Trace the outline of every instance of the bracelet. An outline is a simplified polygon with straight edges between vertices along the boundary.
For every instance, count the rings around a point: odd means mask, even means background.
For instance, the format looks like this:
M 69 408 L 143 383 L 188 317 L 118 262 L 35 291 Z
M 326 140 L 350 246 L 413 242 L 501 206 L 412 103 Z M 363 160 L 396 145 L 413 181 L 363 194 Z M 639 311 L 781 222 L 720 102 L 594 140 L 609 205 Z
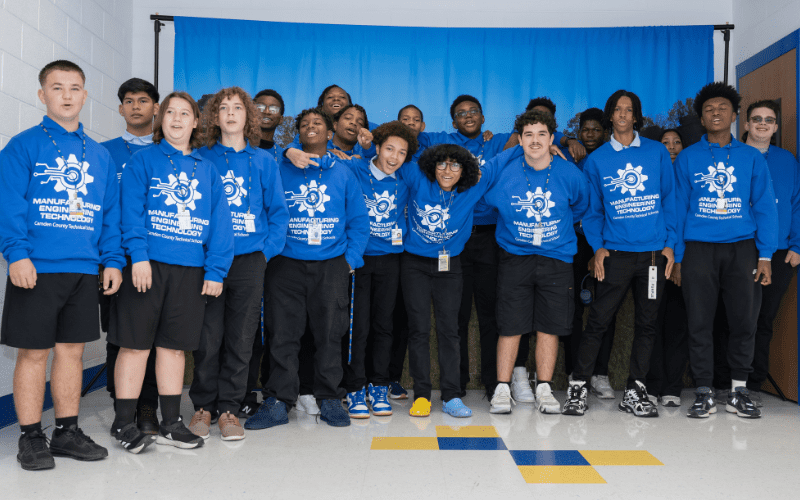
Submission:
M 760 261 L 771 261 L 771 258 L 760 257 L 759 260 Z

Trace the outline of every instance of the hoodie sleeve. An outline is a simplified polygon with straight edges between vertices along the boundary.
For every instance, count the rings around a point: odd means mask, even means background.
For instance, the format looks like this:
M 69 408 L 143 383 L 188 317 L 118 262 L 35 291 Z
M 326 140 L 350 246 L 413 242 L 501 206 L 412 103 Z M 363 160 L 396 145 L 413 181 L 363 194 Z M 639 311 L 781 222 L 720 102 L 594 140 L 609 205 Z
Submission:
M 205 246 L 205 280 L 222 283 L 227 274 L 234 258 L 234 238 L 231 220 L 231 215 L 221 179 L 212 163 L 212 172 L 211 201 L 212 205 L 208 236 Z
M 755 243 L 758 249 L 760 258 L 771 258 L 778 245 L 778 217 L 774 191 L 772 187 L 772 182 L 767 163 L 762 154 L 756 154 L 754 159 L 750 193 L 750 200 L 751 208 L 756 225 Z
M 604 204 L 600 180 L 595 163 L 590 156 L 585 167 L 584 172 L 588 180 L 588 187 L 589 195 L 588 206 L 582 218 L 582 226 L 588 243 L 592 248 L 595 253 L 601 248 L 605 247 L 604 235 L 605 215 Z M 574 220 L 581 220 L 577 218 Z
M 268 230 L 263 253 L 268 260 L 281 253 L 285 245 L 289 215 L 279 169 L 277 164 L 269 154 L 265 155 L 264 168 L 262 172 L 263 205 L 267 215 Z
M 145 218 L 147 198 L 149 187 L 149 177 L 144 159 L 150 155 L 138 154 L 133 156 L 124 169 L 120 186 L 121 196 L 121 222 L 122 244 L 125 254 L 130 256 L 132 263 L 140 262 L 149 260 L 148 252 L 147 231 Z
M 107 168 L 108 173 L 103 203 L 103 214 L 102 225 L 98 248 L 100 255 L 100 261 L 104 267 L 122 270 L 126 263 L 122 246 L 120 223 L 121 218 L 120 197 L 120 184 L 117 179 L 117 172 L 115 164 L 109 153 L 108 157 Z
M 356 177 L 349 169 L 344 169 L 347 175 L 346 192 L 346 221 L 345 232 L 347 239 L 347 248 L 345 252 L 345 259 L 353 270 L 363 266 L 363 256 L 370 234 L 369 216 L 367 211 L 361 186 Z
M 354 155 L 361 155 L 362 159 L 369 160 L 376 156 L 376 147 L 374 141 L 371 144 L 370 148 L 365 150 L 361 145 L 357 143 L 353 150 Z
M 676 192 L 675 171 L 668 152 L 665 147 L 661 147 L 661 176 L 660 180 L 661 192 L 661 207 L 666 229 L 666 235 L 665 248 L 675 248 L 677 237 Z
M 0 251 L 9 264 L 29 258 L 32 248 L 27 236 L 28 232 L 28 203 L 25 196 L 32 176 L 32 160 L 19 139 L 13 138 L 0 153 L 0 201 L 3 207 L 3 215 L 0 219 Z
M 689 211 L 692 190 L 690 181 L 688 177 L 688 172 L 689 152 L 682 151 L 677 157 L 674 163 L 675 185 L 675 223 L 676 231 L 674 253 L 676 263 L 681 263 L 685 251 L 684 230 Z
M 794 252 L 800 254 L 800 166 L 797 161 L 797 160 L 792 157 L 793 162 L 794 182 L 793 192 L 791 200 L 791 207 L 792 205 L 789 240 L 789 250 Z
M 573 201 L 571 206 L 573 217 L 573 223 L 581 221 L 585 215 L 589 207 L 591 198 L 590 191 L 590 186 L 588 180 L 585 175 L 572 164 L 568 165 L 575 170 L 572 182 Z

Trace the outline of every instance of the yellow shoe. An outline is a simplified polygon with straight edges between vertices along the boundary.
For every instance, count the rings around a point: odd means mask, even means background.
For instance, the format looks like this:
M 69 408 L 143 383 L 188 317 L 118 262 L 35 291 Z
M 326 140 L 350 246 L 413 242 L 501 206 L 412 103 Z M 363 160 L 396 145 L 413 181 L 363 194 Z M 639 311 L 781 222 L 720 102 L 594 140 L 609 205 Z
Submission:
M 415 400 L 412 406 L 409 411 L 410 416 L 419 417 L 426 417 L 430 416 L 431 404 L 429 400 L 425 398 L 421 397 Z

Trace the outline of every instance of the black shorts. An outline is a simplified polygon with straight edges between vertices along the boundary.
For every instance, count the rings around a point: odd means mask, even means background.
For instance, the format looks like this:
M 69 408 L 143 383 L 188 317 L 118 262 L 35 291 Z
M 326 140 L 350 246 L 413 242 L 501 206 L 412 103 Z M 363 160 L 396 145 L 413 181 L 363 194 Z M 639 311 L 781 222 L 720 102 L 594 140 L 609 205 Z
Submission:
M 497 285 L 497 313 L 498 333 L 502 336 L 515 336 L 536 331 L 559 336 L 566 336 L 572 334 L 572 320 L 574 312 L 574 289 L 572 264 L 560 260 L 538 255 L 516 256 L 500 248 Z
M 85 343 L 100 339 L 99 313 L 97 300 L 98 286 L 98 275 L 71 273 L 47 273 L 37 275 L 37 283 L 33 289 L 25 289 L 14 286 L 9 277 L 7 280 L 0 338 L 0 343 L 16 348 L 31 349 L 48 349 L 54 347 L 56 343 Z
M 143 293 L 137 291 L 132 282 L 132 266 L 129 258 L 123 273 L 123 281 L 119 291 L 112 299 L 108 341 L 122 348 L 141 350 L 150 350 L 152 346 L 178 350 L 193 351 L 198 348 L 203 323 L 206 297 L 201 295 L 205 272 L 203 268 L 172 265 L 150 260 L 152 276 L 152 287 Z

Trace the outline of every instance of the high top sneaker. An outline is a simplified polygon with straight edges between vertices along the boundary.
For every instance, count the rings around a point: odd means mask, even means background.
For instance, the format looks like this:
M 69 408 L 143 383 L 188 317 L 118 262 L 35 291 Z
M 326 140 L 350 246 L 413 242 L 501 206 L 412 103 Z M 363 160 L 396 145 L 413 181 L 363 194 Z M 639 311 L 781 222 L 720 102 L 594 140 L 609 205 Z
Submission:
M 653 417 L 658 417 L 658 411 L 656 406 L 649 400 L 645 385 L 637 380 L 633 384 L 629 384 L 624 393 L 623 400 L 619 405 L 619 410 L 624 412 L 633 413 L 635 416 L 648 418 Z

